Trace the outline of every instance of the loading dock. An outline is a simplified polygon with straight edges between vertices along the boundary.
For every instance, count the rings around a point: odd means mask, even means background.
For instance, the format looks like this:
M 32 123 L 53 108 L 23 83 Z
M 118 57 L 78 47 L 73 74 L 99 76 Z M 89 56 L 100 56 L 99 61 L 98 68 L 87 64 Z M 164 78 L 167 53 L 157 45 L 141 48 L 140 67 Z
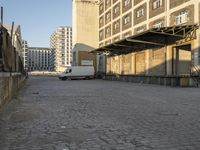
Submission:
M 137 82 L 149 83 L 153 83 L 167 85 L 177 86 L 181 86 L 183 79 L 187 79 L 189 85 L 183 85 L 186 86 L 196 85 L 194 78 L 191 74 L 193 69 L 192 70 L 192 66 L 194 66 L 192 45 L 194 40 L 196 39 L 196 32 L 198 28 L 198 25 L 186 25 L 182 26 L 178 26 L 158 28 L 153 28 L 146 31 L 142 33 L 128 37 L 119 41 L 97 49 L 90 52 L 104 54 L 105 53 L 109 54 L 107 57 L 106 75 L 105 78 L 108 79 L 121 80 Z M 130 60 L 124 61 L 123 57 L 127 57 Z M 131 64 L 127 63 L 131 61 Z M 116 61 L 111 61 L 114 59 Z

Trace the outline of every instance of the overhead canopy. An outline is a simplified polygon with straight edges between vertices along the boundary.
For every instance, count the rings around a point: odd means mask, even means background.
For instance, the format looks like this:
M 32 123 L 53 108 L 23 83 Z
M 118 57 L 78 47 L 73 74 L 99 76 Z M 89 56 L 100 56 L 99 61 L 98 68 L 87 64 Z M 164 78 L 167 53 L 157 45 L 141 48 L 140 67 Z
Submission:
M 149 49 L 163 47 L 167 45 L 174 44 L 178 41 L 179 41 L 186 38 L 195 38 L 196 36 L 196 30 L 198 29 L 198 25 L 186 25 L 182 26 L 165 27 L 159 28 L 153 28 L 139 34 L 133 35 L 129 37 L 125 38 L 121 40 L 105 46 L 99 48 L 91 51 L 91 53 L 103 53 L 108 52 L 112 55 L 113 54 L 122 54 Z

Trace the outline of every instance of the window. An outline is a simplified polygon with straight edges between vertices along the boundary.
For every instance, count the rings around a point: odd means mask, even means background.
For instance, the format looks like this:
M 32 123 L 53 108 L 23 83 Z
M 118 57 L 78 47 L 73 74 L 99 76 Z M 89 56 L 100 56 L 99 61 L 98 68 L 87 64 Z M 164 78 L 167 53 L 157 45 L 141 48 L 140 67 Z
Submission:
M 153 28 L 159 28 L 163 27 L 163 22 L 161 21 L 157 22 L 153 25 Z
M 128 24 L 130 21 L 130 16 L 126 16 L 124 20 L 124 24 Z
M 114 14 L 117 14 L 119 11 L 119 6 L 114 9 Z
M 107 28 L 106 30 L 106 34 L 110 34 L 110 28 Z
M 127 5 L 129 5 L 130 1 L 131 0 L 125 0 L 124 3 L 125 8 Z
M 107 0 L 106 3 L 108 6 L 110 4 L 110 0 Z
M 114 25 L 114 30 L 118 29 L 119 27 L 119 22 L 116 22 Z
M 124 38 L 126 38 L 130 36 L 132 34 L 128 33 L 124 35 Z
M 156 9 L 162 6 L 162 0 L 155 0 L 153 3 L 153 9 Z
M 103 11 L 103 4 L 101 4 L 100 7 L 100 11 Z
M 103 37 L 103 32 L 101 31 L 99 35 L 101 37 Z
M 184 12 L 180 12 L 176 17 L 176 25 L 179 25 L 187 22 L 188 16 L 188 14 L 185 10 Z
M 144 27 L 140 27 L 136 29 L 136 32 L 139 33 L 143 32 L 145 29 Z
M 142 16 L 144 16 L 144 8 L 140 8 L 136 13 L 137 16 L 136 17 L 138 18 Z
M 110 20 L 110 16 L 111 16 L 110 12 L 106 14 L 106 19 L 109 20 Z
M 104 24 L 103 23 L 103 18 L 100 18 L 100 25 Z

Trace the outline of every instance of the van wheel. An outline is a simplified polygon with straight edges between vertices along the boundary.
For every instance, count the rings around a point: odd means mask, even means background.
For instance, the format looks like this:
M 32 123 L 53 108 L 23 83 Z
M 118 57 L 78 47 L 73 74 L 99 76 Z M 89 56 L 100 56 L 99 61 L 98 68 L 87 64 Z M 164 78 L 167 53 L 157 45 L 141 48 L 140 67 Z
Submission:
M 67 80 L 71 80 L 71 77 L 67 77 Z
M 65 77 L 63 77 L 62 80 L 67 80 L 67 78 Z

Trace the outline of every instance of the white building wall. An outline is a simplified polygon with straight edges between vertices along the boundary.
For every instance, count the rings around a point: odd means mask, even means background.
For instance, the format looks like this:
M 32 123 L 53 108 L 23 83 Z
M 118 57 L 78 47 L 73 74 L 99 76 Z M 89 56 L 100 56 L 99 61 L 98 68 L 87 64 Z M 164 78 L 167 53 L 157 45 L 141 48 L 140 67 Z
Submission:
M 33 71 L 37 70 L 42 71 L 51 71 L 52 67 L 51 57 L 52 53 L 52 50 L 49 48 L 39 48 L 33 47 L 35 48 L 29 48 L 29 68 L 28 66 L 29 71 Z
M 61 26 L 57 28 L 57 29 L 53 34 L 52 32 L 51 39 L 51 49 L 52 47 L 55 51 L 55 70 L 58 71 L 63 71 L 66 67 L 71 66 L 72 56 L 71 52 L 72 48 L 72 28 L 70 27 L 65 26 Z

